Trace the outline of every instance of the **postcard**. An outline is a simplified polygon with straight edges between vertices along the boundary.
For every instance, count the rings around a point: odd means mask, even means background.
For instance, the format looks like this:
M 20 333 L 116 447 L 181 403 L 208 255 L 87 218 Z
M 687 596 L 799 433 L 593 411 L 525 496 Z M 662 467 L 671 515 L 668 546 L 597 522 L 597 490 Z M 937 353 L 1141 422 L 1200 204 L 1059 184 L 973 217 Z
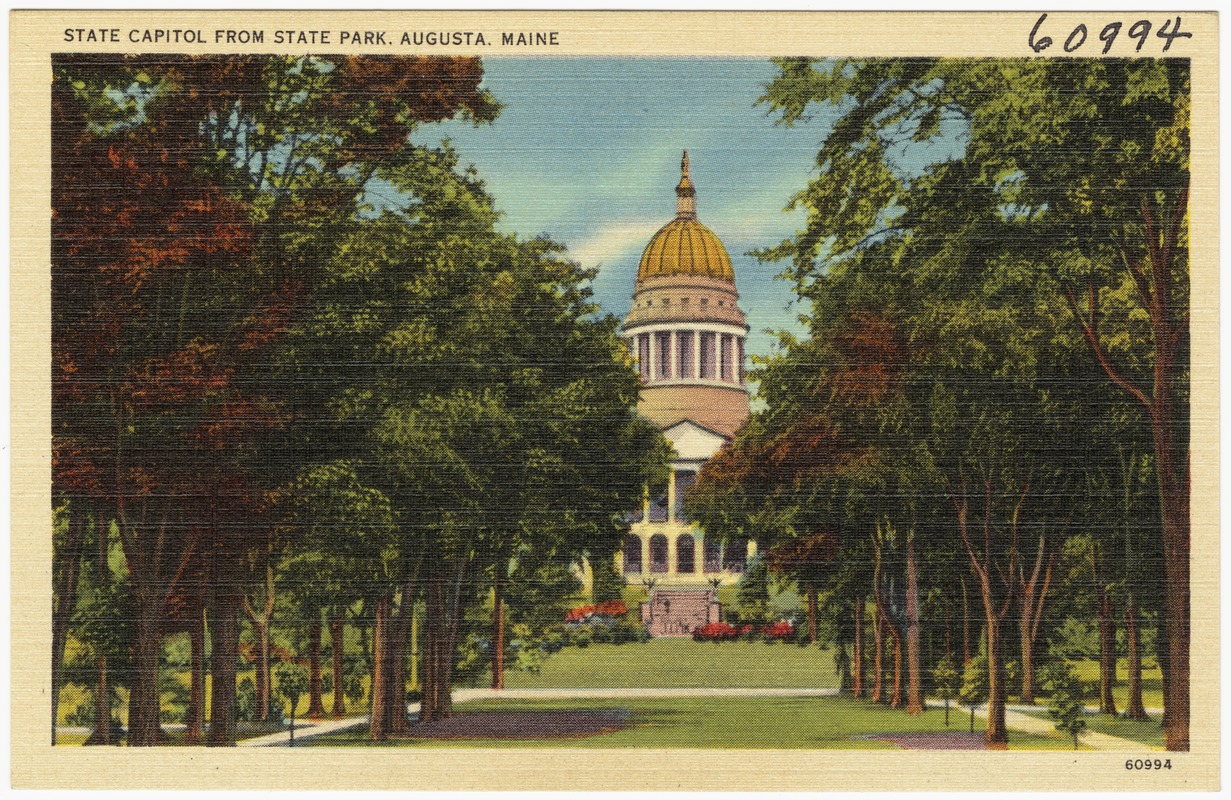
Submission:
M 1176 11 L 995 13 L 19 11 L 12 14 L 12 783 L 19 788 L 666 790 L 1211 790 L 1219 786 L 1217 15 Z

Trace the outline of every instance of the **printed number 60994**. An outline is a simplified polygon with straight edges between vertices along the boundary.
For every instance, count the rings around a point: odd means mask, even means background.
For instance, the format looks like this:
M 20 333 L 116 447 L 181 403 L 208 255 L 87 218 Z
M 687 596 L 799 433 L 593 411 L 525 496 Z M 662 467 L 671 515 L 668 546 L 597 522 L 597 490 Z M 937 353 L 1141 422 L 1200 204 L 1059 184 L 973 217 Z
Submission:
M 1159 759 L 1132 759 L 1126 760 L 1125 765 L 1126 770 L 1132 771 L 1137 770 L 1158 770 L 1165 769 L 1170 770 L 1172 767 L 1170 759 Z

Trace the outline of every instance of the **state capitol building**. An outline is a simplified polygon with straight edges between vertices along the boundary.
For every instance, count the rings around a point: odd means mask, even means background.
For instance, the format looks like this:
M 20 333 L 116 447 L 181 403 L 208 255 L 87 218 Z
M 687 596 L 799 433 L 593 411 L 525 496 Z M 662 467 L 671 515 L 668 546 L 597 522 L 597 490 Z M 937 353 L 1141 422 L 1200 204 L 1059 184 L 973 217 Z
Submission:
M 632 305 L 621 331 L 637 361 L 642 382 L 637 411 L 661 430 L 674 449 L 668 484 L 649 488 L 641 509 L 634 513 L 616 567 L 630 583 L 645 582 L 656 587 L 642 613 L 654 633 L 686 633 L 698 624 L 717 620 L 716 593 L 696 591 L 715 582 L 733 583 L 743 571 L 748 557 L 755 553 L 755 542 L 710 539 L 683 514 L 683 498 L 704 463 L 731 439 L 749 416 L 749 395 L 744 383 L 745 341 L 749 327 L 739 305 L 732 262 L 719 237 L 698 220 L 695 189 L 685 151 L 677 184 L 677 214 L 650 239 L 642 254 L 633 290 Z

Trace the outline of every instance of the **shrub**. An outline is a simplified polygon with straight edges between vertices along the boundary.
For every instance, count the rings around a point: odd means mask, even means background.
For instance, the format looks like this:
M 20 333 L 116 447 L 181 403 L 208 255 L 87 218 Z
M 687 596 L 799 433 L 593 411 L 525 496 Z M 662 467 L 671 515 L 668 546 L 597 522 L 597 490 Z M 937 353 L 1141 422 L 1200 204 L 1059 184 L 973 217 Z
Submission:
M 643 624 L 625 619 L 613 626 L 611 630 L 613 638 L 613 642 L 617 644 L 649 641 L 650 636 L 647 629 Z
M 286 702 L 286 708 L 289 716 L 293 717 L 295 708 L 300 698 L 308 691 L 309 677 L 308 670 L 291 659 L 282 661 L 274 670 L 276 694 Z
M 963 681 L 959 696 L 960 702 L 968 707 L 970 711 L 970 731 L 974 732 L 974 719 L 975 707 L 987 701 L 989 692 L 988 675 L 988 663 L 985 655 L 971 660 L 964 670 Z
M 590 630 L 584 628 L 575 632 L 573 636 L 573 644 L 580 648 L 587 648 L 593 639 L 593 636 Z
M 65 720 L 67 725 L 72 726 L 88 727 L 94 725 L 95 709 L 95 703 L 92 696 L 94 692 L 90 692 L 78 705 L 76 709 L 67 715 Z
M 724 622 L 716 622 L 703 625 L 694 630 L 692 636 L 695 641 L 709 641 L 714 642 L 737 640 L 740 634 L 740 630 Z
M 253 721 L 257 719 L 258 705 L 257 693 L 254 681 L 251 677 L 246 676 L 240 680 L 237 687 L 235 705 L 237 719 L 243 721 Z
M 939 662 L 936 666 L 933 673 L 936 694 L 944 700 L 945 706 L 945 726 L 949 727 L 949 706 L 950 700 L 956 697 L 961 687 L 958 671 L 953 658 L 947 654 Z
M 788 641 L 796 635 L 796 630 L 794 625 L 787 621 L 780 621 L 763 627 L 761 633 L 767 644 L 779 641 Z
M 1048 711 L 1057 730 L 1070 736 L 1073 742 L 1074 750 L 1078 750 L 1080 733 L 1088 726 L 1084 718 L 1084 694 L 1081 681 L 1073 674 L 1069 666 L 1064 663 L 1056 663 L 1048 666 L 1043 677 L 1043 682 L 1048 688 L 1051 694 Z

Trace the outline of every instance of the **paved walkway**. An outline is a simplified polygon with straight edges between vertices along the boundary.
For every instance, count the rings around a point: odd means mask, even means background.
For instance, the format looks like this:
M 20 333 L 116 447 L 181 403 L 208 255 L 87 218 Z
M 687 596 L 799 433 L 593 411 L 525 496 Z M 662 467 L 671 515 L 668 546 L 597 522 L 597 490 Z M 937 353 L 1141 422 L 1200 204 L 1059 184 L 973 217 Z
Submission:
M 1046 714 L 1046 706 L 1034 706 L 1015 704 L 1007 704 L 1005 714 L 1005 724 L 1010 729 L 1032 734 L 1053 737 L 1059 734 L 1050 717 L 1042 717 L 1034 715 L 1040 712 Z M 1154 749 L 1133 740 L 1085 729 L 1079 737 L 1081 744 L 1100 751 L 1123 751 L 1137 752 Z M 987 705 L 976 708 L 976 716 L 987 719 Z M 1087 707 L 1087 713 L 1097 713 L 1098 707 Z M 1035 713 L 1023 713 L 1024 709 Z

